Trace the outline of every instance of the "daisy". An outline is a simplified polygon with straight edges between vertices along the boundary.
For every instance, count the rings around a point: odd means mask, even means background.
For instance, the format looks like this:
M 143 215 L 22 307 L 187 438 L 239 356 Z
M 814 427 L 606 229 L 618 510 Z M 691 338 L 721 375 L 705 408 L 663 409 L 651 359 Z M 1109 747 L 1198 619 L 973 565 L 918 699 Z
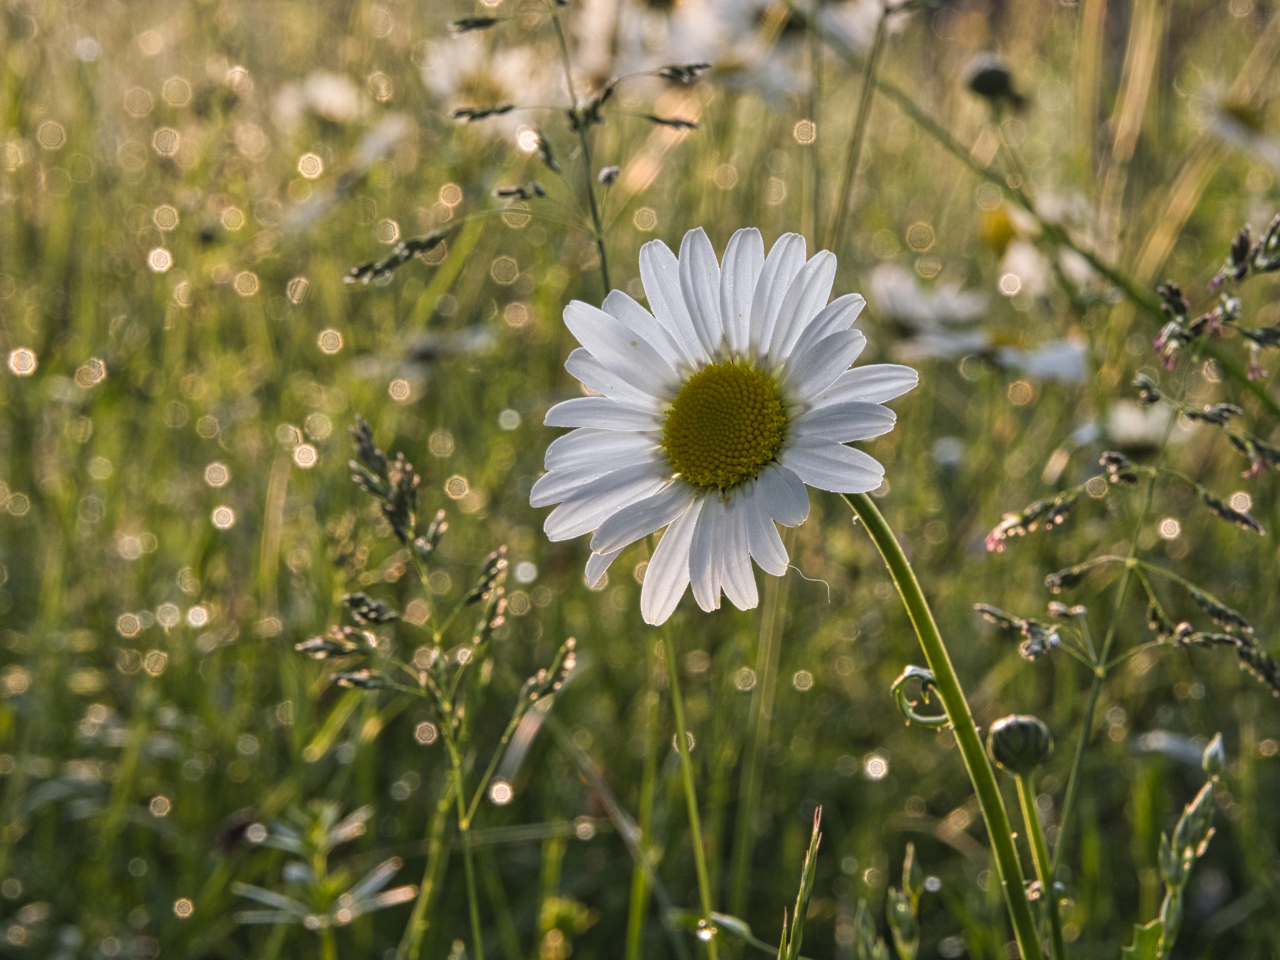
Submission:
M 805 239 L 792 233 L 780 238 L 767 256 L 759 230 L 741 229 L 730 239 L 721 265 L 702 228 L 686 233 L 677 258 L 660 240 L 647 243 L 640 252 L 640 274 L 652 313 L 617 289 L 608 295 L 601 310 L 575 300 L 564 310 L 565 323 L 582 345 L 566 360 L 566 368 L 594 394 L 559 403 L 547 413 L 546 425 L 577 428 L 551 443 L 544 458 L 548 471 L 531 489 L 533 507 L 559 503 L 543 527 L 553 542 L 593 533 L 586 575 L 593 586 L 624 547 L 663 528 L 667 528 L 647 566 L 641 594 L 641 614 L 650 625 L 666 621 L 689 585 L 702 610 L 718 609 L 722 592 L 741 610 L 759 602 L 751 560 L 771 575 L 782 576 L 789 561 L 775 523 L 796 527 L 808 517 L 807 485 L 835 492 L 867 492 L 880 486 L 885 470 L 876 460 L 844 443 L 879 436 L 893 429 L 895 414 L 880 404 L 914 387 L 919 377 L 911 368 L 887 364 L 848 369 L 867 343 L 862 333 L 851 328 L 865 302 L 855 293 L 827 302 L 836 273 L 836 257 L 825 250 L 807 260 Z

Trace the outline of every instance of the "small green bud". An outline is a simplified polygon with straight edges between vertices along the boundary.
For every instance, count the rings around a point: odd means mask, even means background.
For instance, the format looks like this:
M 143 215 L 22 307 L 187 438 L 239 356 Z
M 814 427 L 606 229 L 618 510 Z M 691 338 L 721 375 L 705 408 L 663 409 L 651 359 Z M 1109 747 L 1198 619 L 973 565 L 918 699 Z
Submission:
M 1202 766 L 1211 778 L 1217 779 L 1225 772 L 1227 760 L 1221 733 L 1217 733 L 1205 749 L 1202 759 Z
M 903 884 L 904 892 L 910 896 L 913 906 L 917 906 L 924 889 L 924 874 L 913 843 L 907 843 L 903 864 Z
M 902 960 L 915 960 L 919 949 L 920 929 L 912 900 L 908 892 L 899 892 L 891 887 L 888 892 L 886 908 L 888 922 L 896 950 Z
M 991 757 L 999 766 L 1019 775 L 1030 774 L 1047 759 L 1053 748 L 1053 738 L 1047 726 L 1037 718 L 1029 715 L 1013 715 L 1001 719 L 992 724 L 988 740 L 988 751 Z

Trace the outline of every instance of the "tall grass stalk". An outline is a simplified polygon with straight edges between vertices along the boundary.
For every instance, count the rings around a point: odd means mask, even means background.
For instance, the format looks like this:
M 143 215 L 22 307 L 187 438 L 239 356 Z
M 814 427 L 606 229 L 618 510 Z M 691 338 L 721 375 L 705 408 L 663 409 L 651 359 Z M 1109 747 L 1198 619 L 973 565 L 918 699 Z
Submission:
M 750 709 L 746 750 L 742 767 L 731 870 L 730 913 L 741 918 L 746 914 L 750 889 L 751 864 L 756 834 L 756 819 L 760 796 L 762 775 L 759 756 L 768 739 L 774 707 L 781 632 L 790 582 L 785 576 L 766 580 L 759 639 L 755 663 L 756 678 Z M 784 545 L 790 550 L 794 535 L 789 528 L 784 533 Z
M 993 771 L 985 753 L 969 706 L 932 613 L 908 559 L 881 513 L 867 494 L 842 494 L 871 537 L 887 565 L 917 634 L 972 782 L 991 843 L 999 879 L 1013 924 L 1015 937 L 1023 960 L 1042 957 L 1040 942 L 1024 888 L 1024 880 L 1007 813 Z
M 676 656 L 670 627 L 662 629 L 662 638 L 676 730 L 677 745 L 681 761 L 684 790 L 690 825 L 690 831 L 699 889 L 702 919 L 708 926 L 712 925 L 713 900 L 702 837 L 701 822 L 685 718 L 683 700 L 680 690 Z M 716 960 L 718 954 L 714 933 L 705 942 L 710 960 Z
M 858 109 L 847 150 L 847 156 L 834 216 L 825 236 L 824 248 L 834 251 L 839 250 L 861 154 L 867 125 L 876 88 L 876 75 L 881 55 L 885 46 L 887 21 L 890 11 L 887 3 L 881 9 L 870 51 L 867 58 Z M 816 31 L 811 31 L 811 35 L 817 36 Z
M 1037 808 L 1033 774 L 1015 774 L 1016 786 L 1033 862 L 1040 885 L 1040 895 L 1044 903 L 1051 933 L 1051 955 L 1054 960 L 1065 960 L 1065 944 L 1062 929 L 1058 898 L 1055 887 L 1054 874 L 1049 860 L 1044 832 Z
M 579 105 L 572 77 L 572 67 L 562 23 L 554 3 L 547 3 L 555 32 L 567 89 L 572 103 L 571 112 L 575 120 L 574 125 L 578 134 L 582 151 L 584 186 L 593 225 L 594 237 L 600 259 L 600 266 L 605 296 L 612 290 L 605 242 L 603 222 L 595 191 L 592 157 L 586 123 Z

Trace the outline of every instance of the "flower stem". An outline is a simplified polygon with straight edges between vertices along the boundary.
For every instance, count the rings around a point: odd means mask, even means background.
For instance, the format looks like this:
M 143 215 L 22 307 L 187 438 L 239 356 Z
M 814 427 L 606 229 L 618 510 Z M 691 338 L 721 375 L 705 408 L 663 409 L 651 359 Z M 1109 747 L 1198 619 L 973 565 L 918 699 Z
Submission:
M 710 926 L 712 911 L 712 897 L 705 857 L 692 763 L 690 758 L 683 703 L 679 687 L 678 672 L 674 647 L 671 637 L 671 629 L 662 630 L 664 650 L 676 729 L 678 751 L 681 759 L 684 789 L 687 805 L 703 920 Z M 714 936 L 705 941 L 710 960 L 716 960 L 718 954 Z
M 1033 861 L 1046 907 L 1051 933 L 1051 955 L 1054 960 L 1065 960 L 1065 949 L 1059 912 L 1059 905 L 1054 883 L 1054 875 L 1050 865 L 1044 833 L 1037 809 L 1033 778 L 1033 774 L 1015 776 L 1022 814 L 1030 845 Z
M 881 513 L 867 494 L 844 494 L 844 499 L 863 523 L 886 563 L 906 608 L 935 679 L 935 687 L 943 703 L 975 791 L 991 843 L 998 875 L 1013 925 L 1015 937 L 1023 960 L 1042 957 L 1039 939 L 1024 888 L 1022 870 L 1012 838 L 1009 820 L 990 764 L 985 753 L 970 709 L 931 611 L 908 559 Z
M 337 960 L 338 956 L 334 934 L 332 928 L 325 927 L 320 930 L 321 946 L 321 954 L 322 960 Z
M 755 668 L 757 675 L 750 708 L 747 749 L 742 769 L 731 872 L 730 913 L 743 918 L 747 912 L 751 862 L 756 834 L 756 818 L 761 788 L 760 754 L 769 734 L 774 703 L 782 621 L 790 581 L 785 577 L 768 577 L 766 582 Z M 784 535 L 790 537 L 789 529 Z

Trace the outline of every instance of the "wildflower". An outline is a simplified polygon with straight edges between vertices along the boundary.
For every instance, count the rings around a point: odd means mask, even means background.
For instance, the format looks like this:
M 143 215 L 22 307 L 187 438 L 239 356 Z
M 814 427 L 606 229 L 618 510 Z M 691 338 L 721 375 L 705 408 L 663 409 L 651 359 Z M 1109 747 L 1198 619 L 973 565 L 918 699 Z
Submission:
M 796 527 L 809 515 L 807 485 L 835 492 L 866 492 L 881 485 L 884 469 L 876 460 L 844 444 L 886 434 L 897 419 L 882 403 L 916 386 L 917 372 L 895 364 L 848 369 L 867 343 L 862 333 L 851 328 L 865 302 L 854 293 L 827 303 L 836 270 L 836 257 L 826 250 L 807 260 L 804 238 L 790 233 L 779 239 L 767 257 L 757 229 L 734 233 L 720 265 L 703 230 L 686 233 L 678 258 L 659 240 L 641 250 L 640 271 L 652 314 L 619 290 L 609 294 L 600 310 L 576 300 L 565 309 L 565 323 L 584 346 L 570 354 L 565 367 L 596 394 L 559 403 L 548 412 L 546 425 L 579 428 L 553 442 L 545 455 L 548 471 L 530 492 L 533 507 L 560 503 L 543 527 L 552 541 L 594 532 L 586 578 L 595 584 L 625 545 L 667 527 L 647 568 L 641 596 L 642 615 L 652 625 L 667 620 L 689 584 L 702 610 L 718 609 L 722 591 L 740 610 L 754 607 L 758 600 L 751 559 L 772 575 L 783 575 L 789 561 L 774 522 Z

